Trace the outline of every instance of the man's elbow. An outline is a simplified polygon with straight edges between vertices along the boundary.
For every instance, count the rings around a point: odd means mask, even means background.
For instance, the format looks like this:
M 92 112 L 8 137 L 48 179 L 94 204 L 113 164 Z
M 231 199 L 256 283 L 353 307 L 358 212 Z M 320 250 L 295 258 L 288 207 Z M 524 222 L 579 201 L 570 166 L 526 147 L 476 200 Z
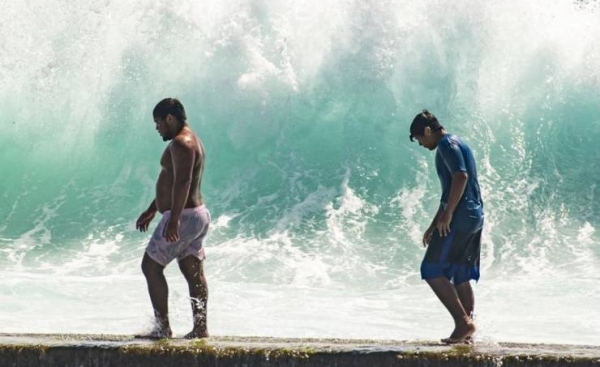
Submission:
M 175 179 L 174 184 L 179 187 L 186 187 L 190 186 L 192 181 L 191 177 L 189 178 L 185 177 L 187 178 L 179 178 Z
M 453 175 L 455 179 L 463 181 L 467 181 L 469 177 L 468 173 L 463 171 L 459 171 L 461 172 L 457 172 Z

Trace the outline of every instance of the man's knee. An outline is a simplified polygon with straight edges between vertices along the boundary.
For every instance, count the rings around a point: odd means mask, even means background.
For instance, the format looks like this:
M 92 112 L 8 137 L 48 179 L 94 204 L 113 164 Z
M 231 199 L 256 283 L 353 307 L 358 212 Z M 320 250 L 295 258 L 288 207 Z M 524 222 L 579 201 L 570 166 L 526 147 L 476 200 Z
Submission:
M 470 280 L 468 279 L 459 279 L 454 282 L 454 287 L 458 290 L 470 290 L 471 288 Z
M 202 259 L 201 260 L 191 255 L 182 259 L 179 263 L 179 267 L 181 272 L 184 276 L 188 282 L 195 282 L 199 280 L 203 275 Z
M 147 278 L 159 274 L 161 274 L 164 268 L 163 266 L 159 264 L 151 258 L 146 254 L 145 254 L 142 261 L 141 266 L 142 271 L 143 273 Z

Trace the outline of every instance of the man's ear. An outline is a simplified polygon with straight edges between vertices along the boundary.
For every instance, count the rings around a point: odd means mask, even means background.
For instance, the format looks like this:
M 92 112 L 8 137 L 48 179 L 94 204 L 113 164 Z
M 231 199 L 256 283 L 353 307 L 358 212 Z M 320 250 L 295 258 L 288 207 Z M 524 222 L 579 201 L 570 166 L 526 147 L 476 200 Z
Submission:
M 431 128 L 426 126 L 424 129 L 424 133 L 423 135 L 428 137 L 429 136 L 430 136 L 432 131 Z
M 174 117 L 172 114 L 167 114 L 166 118 L 165 116 L 166 123 L 170 125 L 173 124 L 175 118 Z

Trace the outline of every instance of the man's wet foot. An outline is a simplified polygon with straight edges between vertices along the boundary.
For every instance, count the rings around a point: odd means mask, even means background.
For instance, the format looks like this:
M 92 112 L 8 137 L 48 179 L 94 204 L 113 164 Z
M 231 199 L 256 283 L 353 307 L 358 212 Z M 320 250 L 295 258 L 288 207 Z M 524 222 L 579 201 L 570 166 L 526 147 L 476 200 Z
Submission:
M 155 329 L 150 332 L 151 333 L 145 334 L 140 334 L 134 335 L 134 338 L 139 339 L 143 339 L 158 340 L 163 339 L 172 338 L 172 332 L 170 329 L 164 330 L 159 329 Z
M 190 339 L 205 338 L 209 337 L 209 334 L 207 330 L 200 331 L 194 330 L 192 330 L 192 331 L 184 336 L 185 339 Z
M 457 326 L 449 338 L 440 339 L 443 343 L 450 344 L 466 343 L 468 344 L 472 343 L 472 335 L 476 332 L 476 328 L 475 324 L 471 322 L 471 323 L 460 325 L 462 326 Z

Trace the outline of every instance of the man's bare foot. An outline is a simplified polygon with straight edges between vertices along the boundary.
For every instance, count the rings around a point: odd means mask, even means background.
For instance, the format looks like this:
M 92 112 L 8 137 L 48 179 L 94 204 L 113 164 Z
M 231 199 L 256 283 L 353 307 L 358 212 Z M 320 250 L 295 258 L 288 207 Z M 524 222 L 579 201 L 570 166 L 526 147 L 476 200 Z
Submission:
M 472 336 L 467 336 L 469 337 L 464 338 L 462 342 L 464 344 L 470 345 L 474 344 L 474 340 Z
M 206 338 L 209 337 L 209 334 L 207 330 L 198 331 L 200 330 L 192 330 L 192 331 L 184 336 L 185 340 L 186 339 Z
M 472 340 L 471 336 L 475 333 L 476 329 L 476 325 L 472 322 L 471 322 L 456 326 L 455 330 L 453 332 L 449 338 L 440 339 L 442 342 L 448 344 L 454 344 L 466 342 L 470 343 Z
M 168 329 L 157 329 L 159 328 L 152 330 L 150 333 L 146 334 L 142 334 L 134 335 L 134 338 L 139 339 L 144 339 L 157 340 L 169 338 L 172 338 L 172 332 L 170 328 Z

